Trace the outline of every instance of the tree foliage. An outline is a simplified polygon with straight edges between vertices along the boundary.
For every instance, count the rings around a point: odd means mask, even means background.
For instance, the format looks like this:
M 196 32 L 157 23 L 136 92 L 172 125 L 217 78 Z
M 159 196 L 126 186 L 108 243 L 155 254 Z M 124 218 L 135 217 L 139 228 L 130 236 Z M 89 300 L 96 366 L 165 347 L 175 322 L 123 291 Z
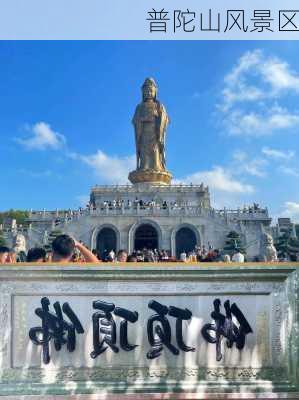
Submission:
M 7 244 L 5 238 L 3 236 L 3 232 L 0 231 L 0 247 L 8 245 Z
M 241 239 L 240 235 L 236 232 L 235 231 L 231 231 L 226 237 L 226 239 L 224 247 L 224 252 L 230 255 L 233 255 L 235 252 L 237 250 L 244 254 L 246 254 L 246 251 Z
M 296 261 L 297 255 L 298 253 L 299 255 L 299 239 L 294 237 L 293 238 L 293 234 L 292 227 L 288 229 L 284 230 L 280 236 L 277 239 L 274 244 L 276 248 L 278 255 L 279 259 L 280 258 L 288 257 L 291 261 Z
M 1 212 L 0 213 L 0 224 L 2 224 L 3 223 L 5 218 L 10 218 L 15 219 L 18 225 L 20 224 L 24 225 L 26 224 L 26 220 L 29 216 L 29 212 L 25 210 L 18 210 L 10 209 L 9 211 Z

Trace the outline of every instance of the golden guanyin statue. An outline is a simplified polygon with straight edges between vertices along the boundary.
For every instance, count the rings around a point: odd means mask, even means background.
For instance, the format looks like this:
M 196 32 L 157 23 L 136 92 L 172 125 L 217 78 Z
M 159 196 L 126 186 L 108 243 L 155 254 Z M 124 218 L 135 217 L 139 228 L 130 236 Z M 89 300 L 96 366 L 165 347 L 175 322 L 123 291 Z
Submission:
M 134 116 L 132 121 L 135 129 L 136 155 L 137 161 L 137 169 L 129 174 L 129 178 L 132 183 L 146 183 L 169 184 L 172 176 L 166 171 L 165 150 L 165 140 L 166 130 L 169 120 L 165 107 L 157 99 L 157 86 L 155 82 L 152 78 L 147 78 L 142 87 L 142 102 L 136 108 Z

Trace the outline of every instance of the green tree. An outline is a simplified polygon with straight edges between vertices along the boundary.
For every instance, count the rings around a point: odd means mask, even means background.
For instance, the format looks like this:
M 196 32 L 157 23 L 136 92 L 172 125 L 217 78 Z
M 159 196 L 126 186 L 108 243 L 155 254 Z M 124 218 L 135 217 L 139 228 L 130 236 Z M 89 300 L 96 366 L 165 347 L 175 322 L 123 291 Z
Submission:
M 26 221 L 29 216 L 29 215 L 28 211 L 24 210 L 18 210 L 10 209 L 9 211 L 1 212 L 0 213 L 0 223 L 4 223 L 3 222 L 5 218 L 10 218 L 15 219 L 18 225 L 20 224 L 25 225 L 26 225 L 27 221 Z
M 242 240 L 237 232 L 233 231 L 232 231 L 227 235 L 224 247 L 224 252 L 230 255 L 233 255 L 235 252 L 235 250 L 239 250 L 241 253 L 246 254 L 246 251 L 242 243 Z
M 282 258 L 286 256 L 292 261 L 296 261 L 297 254 L 299 254 L 299 239 L 292 236 L 292 228 L 287 228 L 289 229 L 285 229 L 277 239 L 274 244 L 276 248 L 278 255 L 279 258 Z
M 6 246 L 6 244 L 7 246 L 6 241 L 3 235 L 3 232 L 0 231 L 0 248 L 2 246 Z

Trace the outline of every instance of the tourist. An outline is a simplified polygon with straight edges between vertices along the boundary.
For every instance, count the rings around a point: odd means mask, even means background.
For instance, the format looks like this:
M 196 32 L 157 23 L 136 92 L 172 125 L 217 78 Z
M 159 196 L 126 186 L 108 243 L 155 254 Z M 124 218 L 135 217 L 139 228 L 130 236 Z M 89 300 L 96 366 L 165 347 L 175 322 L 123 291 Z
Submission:
M 183 251 L 180 255 L 180 261 L 183 262 L 187 262 L 187 255 L 185 251 Z
M 144 255 L 142 251 L 141 250 L 137 250 L 136 254 L 137 262 L 144 262 Z
M 197 258 L 195 250 L 194 250 L 190 252 L 189 255 L 189 261 L 192 262 L 196 262 L 197 260 Z
M 33 248 L 29 249 L 28 254 L 27 252 L 26 262 L 34 262 L 41 263 L 45 262 L 46 258 L 46 253 L 45 249 L 36 247 L 37 248 Z
M 117 258 L 116 261 L 119 262 L 126 262 L 128 257 L 128 254 L 126 250 L 120 249 L 122 250 L 119 250 L 117 254 Z
M 5 246 L 1 246 L 0 249 L 0 264 L 4 264 L 12 262 L 11 261 L 9 254 L 10 254 L 10 250 L 9 248 Z
M 243 254 L 241 253 L 239 249 L 235 249 L 235 252 L 232 258 L 232 262 L 243 263 L 244 263 L 245 259 Z
M 230 255 L 228 254 L 224 254 L 223 257 L 223 262 L 228 263 L 232 262 L 231 261 Z
M 151 262 L 155 262 L 155 258 L 154 251 L 150 249 L 146 251 L 146 252 L 145 260 L 143 261 Z
M 51 251 L 47 251 L 46 249 L 46 253 L 45 262 L 50 263 L 52 262 L 52 253 Z
M 115 253 L 113 249 L 112 248 L 108 254 L 107 258 L 108 262 L 114 262 L 115 260 Z
M 92 252 L 88 249 L 81 243 L 75 240 L 68 235 L 63 234 L 56 237 L 52 243 L 52 262 L 56 262 L 61 263 L 70 262 L 76 249 L 81 253 L 83 257 L 85 262 L 94 263 L 98 263 L 98 260 L 96 256 L 92 254 Z
M 196 246 L 195 248 L 196 254 L 196 258 L 197 262 L 199 262 L 203 261 L 204 257 L 203 258 L 201 246 Z
M 161 261 L 164 262 L 168 262 L 169 258 L 167 251 L 162 249 L 161 254 Z
M 133 263 L 137 262 L 137 258 L 135 254 L 132 254 L 127 257 L 127 262 L 135 262 Z

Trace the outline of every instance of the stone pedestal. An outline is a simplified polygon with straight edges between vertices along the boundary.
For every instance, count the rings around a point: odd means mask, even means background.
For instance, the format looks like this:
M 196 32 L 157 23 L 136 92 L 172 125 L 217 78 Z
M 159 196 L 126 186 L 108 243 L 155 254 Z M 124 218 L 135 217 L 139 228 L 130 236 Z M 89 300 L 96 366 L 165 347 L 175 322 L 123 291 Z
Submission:
M 165 185 L 169 185 L 171 181 L 172 177 L 172 175 L 167 171 L 144 170 L 137 170 L 130 172 L 128 179 L 134 184 L 145 183 L 147 183 Z
M 166 399 L 170 400 L 197 399 L 298 399 L 299 390 L 298 337 L 298 273 L 295 265 L 199 265 L 166 264 L 153 265 L 135 265 L 51 265 L 31 265 L 0 266 L 0 399 L 47 400 L 115 400 Z M 94 359 L 90 355 L 94 348 L 94 324 L 99 308 L 93 306 L 96 299 L 138 313 L 127 322 L 126 332 L 128 343 L 137 347 L 127 349 L 121 341 L 121 327 L 125 318 L 115 310 L 111 310 L 111 317 L 115 322 L 116 336 L 113 344 L 119 349 L 115 353 L 104 341 L 105 350 Z M 239 350 L 234 340 L 231 347 L 227 347 L 225 334 L 221 332 L 221 360 L 217 360 L 215 342 L 205 340 L 202 330 L 208 329 L 213 337 L 215 322 L 211 314 L 215 298 L 221 301 L 220 312 L 225 316 L 224 303 L 229 300 L 232 308 L 233 322 L 239 331 L 242 320 L 232 305 L 237 305 L 250 325 L 251 331 L 247 330 L 244 346 Z M 72 319 L 66 305 L 72 309 L 83 329 L 75 330 L 76 341 L 74 351 L 69 351 L 66 343 L 55 349 L 53 333 L 48 339 L 50 361 L 44 363 L 42 343 L 34 343 L 28 333 L 33 329 L 37 330 L 39 341 L 45 334 L 42 317 L 41 298 L 48 298 L 49 311 L 54 319 L 65 321 L 63 339 L 68 337 L 67 329 Z M 158 356 L 151 359 L 146 354 L 154 349 L 148 335 L 149 322 L 157 313 L 151 306 L 153 299 L 166 307 L 166 320 L 161 329 L 171 329 L 170 344 L 179 350 L 175 355 L 164 343 Z M 170 306 L 189 311 L 182 321 L 181 328 L 177 326 L 177 313 L 169 310 Z M 62 307 L 61 317 L 54 308 L 56 302 Z M 180 335 L 186 346 L 193 347 L 194 351 L 186 351 L 180 339 Z M 103 329 L 99 336 L 101 344 L 104 336 Z M 155 327 L 160 322 L 156 318 Z

